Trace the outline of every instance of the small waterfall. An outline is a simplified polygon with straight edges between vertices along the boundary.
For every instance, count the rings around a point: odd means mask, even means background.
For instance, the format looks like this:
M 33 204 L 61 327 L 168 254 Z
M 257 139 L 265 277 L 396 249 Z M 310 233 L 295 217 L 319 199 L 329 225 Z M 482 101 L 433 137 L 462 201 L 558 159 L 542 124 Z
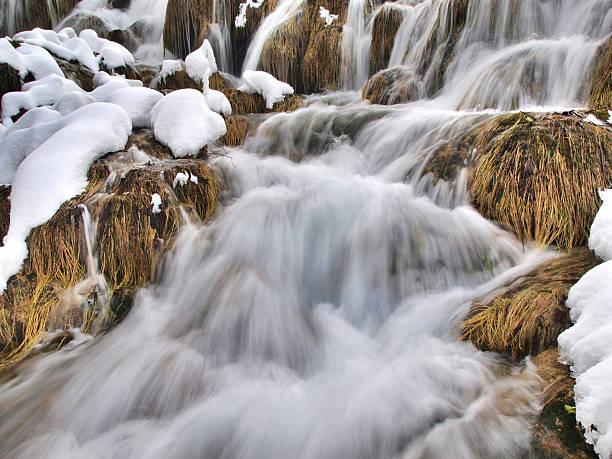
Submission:
M 231 41 L 230 30 L 227 22 L 228 8 L 225 0 L 214 0 L 213 5 L 213 14 L 214 22 L 209 27 L 209 39 L 213 47 L 218 67 L 222 72 L 230 73 L 232 68 L 233 52 Z
M 242 68 L 242 72 L 249 70 L 257 70 L 258 63 L 265 43 L 269 36 L 290 19 L 298 12 L 304 1 L 305 0 L 280 0 L 272 13 L 267 16 L 253 37 L 249 46 Z
M 374 15 L 368 20 L 366 16 L 369 9 L 369 0 L 349 0 L 346 23 L 343 29 L 342 36 L 342 57 L 341 80 L 343 89 L 354 89 L 358 90 L 364 85 L 368 78 L 369 74 L 369 57 L 372 28 L 372 20 Z

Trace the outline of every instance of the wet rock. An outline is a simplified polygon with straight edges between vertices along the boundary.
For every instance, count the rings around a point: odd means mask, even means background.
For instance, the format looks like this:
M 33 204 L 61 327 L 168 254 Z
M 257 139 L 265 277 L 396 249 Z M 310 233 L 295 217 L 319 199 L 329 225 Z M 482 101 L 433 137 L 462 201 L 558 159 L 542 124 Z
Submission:
M 597 458 L 591 446 L 585 442 L 581 427 L 576 425 L 574 393 L 574 381 L 570 376 L 568 367 L 557 362 L 558 352 L 555 347 L 542 353 L 532 360 L 538 374 L 543 379 L 543 405 L 540 415 L 532 427 L 533 434 L 531 448 L 531 457 L 553 459 L 572 458 L 570 459 Z
M 78 35 L 82 30 L 89 29 L 93 29 L 99 37 L 106 37 L 111 29 L 103 20 L 96 16 L 85 13 L 77 13 L 70 16 L 63 21 L 61 25 L 63 27 L 72 27 Z
M 91 71 L 78 63 L 70 62 L 55 56 L 55 59 L 66 78 L 73 81 L 84 90 L 88 92 L 92 91 L 94 87 L 93 79 L 94 75 Z
M 19 72 L 7 64 L 1 63 L 0 66 L 0 99 L 5 94 L 9 92 L 17 91 L 21 91 L 21 80 Z
M 362 98 L 373 104 L 390 105 L 409 102 L 419 99 L 424 94 L 424 85 L 412 70 L 404 67 L 395 67 L 378 72 L 368 80 L 362 91 Z
M 138 40 L 136 36 L 130 30 L 126 29 L 114 29 L 109 32 L 107 38 L 110 40 L 120 44 L 131 52 L 133 52 L 137 49 L 138 45 Z

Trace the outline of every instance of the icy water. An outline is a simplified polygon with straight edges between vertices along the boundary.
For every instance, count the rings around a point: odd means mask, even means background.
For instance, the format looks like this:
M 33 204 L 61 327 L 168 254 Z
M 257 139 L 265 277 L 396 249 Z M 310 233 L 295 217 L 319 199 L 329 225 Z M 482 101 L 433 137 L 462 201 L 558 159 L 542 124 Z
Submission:
M 183 229 L 162 266 L 156 284 L 138 293 L 133 310 L 119 327 L 77 347 L 33 358 L 21 365 L 18 377 L 0 386 L 0 457 L 309 458 L 518 457 L 529 452 L 530 424 L 539 411 L 539 383 L 529 365 L 512 365 L 457 339 L 457 326 L 472 302 L 534 267 L 552 254 L 531 249 L 480 216 L 467 203 L 467 168 L 452 182 L 436 182 L 420 172 L 437 146 L 504 110 L 536 106 L 577 107 L 585 104 L 585 81 L 589 80 L 595 50 L 612 28 L 611 1 L 478 1 L 470 2 L 466 29 L 459 37 L 448 80 L 437 98 L 394 107 L 370 106 L 360 101 L 334 105 L 332 96 L 297 112 L 270 117 L 245 145 L 213 160 L 225 187 L 217 217 L 210 225 L 190 224 Z M 396 64 L 427 78 L 417 51 L 426 26 L 449 7 L 448 1 L 426 1 L 408 6 L 395 43 L 414 41 L 414 53 L 391 55 Z M 344 63 L 354 70 L 362 66 L 362 41 L 368 34 L 368 18 L 359 15 L 352 0 L 349 15 L 358 49 Z M 536 84 L 522 85 L 524 71 Z

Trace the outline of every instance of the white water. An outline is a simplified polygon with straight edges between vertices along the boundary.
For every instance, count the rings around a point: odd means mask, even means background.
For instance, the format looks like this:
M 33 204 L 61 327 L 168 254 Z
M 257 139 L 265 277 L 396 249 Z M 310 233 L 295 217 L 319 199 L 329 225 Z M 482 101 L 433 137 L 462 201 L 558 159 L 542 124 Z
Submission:
M 373 14 L 368 22 L 366 16 L 369 9 L 369 0 L 350 0 L 348 6 L 346 23 L 343 29 L 342 36 L 342 57 L 341 78 L 342 88 L 349 90 L 359 90 L 366 82 L 368 78 L 369 66 L 369 59 Z
M 438 98 L 394 107 L 350 103 L 339 108 L 320 103 L 291 114 L 280 114 L 266 121 L 244 147 L 214 161 L 224 183 L 223 205 L 212 225 L 185 227 L 161 269 L 157 284 L 139 292 L 133 310 L 118 328 L 82 346 L 29 360 L 18 368 L 19 376 L 0 387 L 0 456 L 17 457 L 277 458 L 518 457 L 529 452 L 531 422 L 538 411 L 538 383 L 529 367 L 512 365 L 456 339 L 456 327 L 473 302 L 542 262 L 550 254 L 532 251 L 467 207 L 466 168 L 460 167 L 457 180 L 449 183 L 421 175 L 429 156 L 446 141 L 499 113 L 477 107 L 509 108 L 517 104 L 583 105 L 582 79 L 587 78 L 594 48 L 607 32 L 610 2 L 586 1 L 576 3 L 556 2 L 564 8 L 544 25 L 526 12 L 524 29 L 496 25 L 494 32 L 476 29 L 486 10 L 484 1 L 474 1 L 468 16 L 475 29 L 464 33 L 449 71 L 450 79 Z M 537 67 L 553 69 L 534 92 L 510 83 L 533 61 Z M 532 32 L 553 27 L 536 40 Z
M 267 16 L 253 37 L 249 46 L 242 68 L 242 72 L 249 70 L 257 70 L 258 63 L 266 41 L 269 37 L 285 23 L 293 17 L 299 10 L 305 0 L 280 0 L 272 13 Z

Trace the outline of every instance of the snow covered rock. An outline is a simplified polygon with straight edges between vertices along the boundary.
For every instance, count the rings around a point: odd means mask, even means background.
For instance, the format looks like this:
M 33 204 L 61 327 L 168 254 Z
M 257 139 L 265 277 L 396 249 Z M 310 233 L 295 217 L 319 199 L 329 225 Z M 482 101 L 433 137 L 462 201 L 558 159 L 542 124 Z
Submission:
M 3 241 L 5 245 L 0 248 L 0 291 L 4 291 L 9 277 L 18 272 L 27 256 L 26 238 L 31 229 L 44 223 L 51 218 L 63 203 L 83 191 L 87 183 L 87 171 L 95 159 L 108 152 L 119 150 L 125 146 L 132 126 L 128 114 L 119 106 L 106 103 L 88 104 L 72 113 L 73 120 L 55 133 L 23 160 L 17 169 L 12 183 L 10 222 L 9 230 Z
M 182 89 L 170 93 L 157 102 L 151 113 L 151 120 L 156 139 L 171 149 L 175 157 L 191 156 L 195 155 L 206 145 L 216 140 L 227 132 L 223 118 L 208 107 L 205 97 L 201 92 L 193 89 Z
M 209 108 L 215 112 L 228 116 L 232 114 L 232 109 L 231 105 L 229 101 L 223 92 L 207 88 L 204 93 Z
M 278 80 L 268 73 L 261 71 L 246 70 L 242 75 L 243 83 L 237 90 L 249 93 L 257 93 L 263 96 L 266 102 L 266 108 L 271 110 L 275 102 L 283 101 L 284 95 L 294 94 L 294 89 L 288 84 Z
M 150 127 L 151 123 L 151 111 L 154 105 L 164 96 L 159 92 L 149 88 L 139 87 L 127 87 L 117 90 L 106 97 L 105 101 L 118 105 L 125 109 L 130 116 L 134 128 Z
M 185 59 L 186 72 L 190 78 L 199 83 L 203 83 L 208 88 L 208 80 L 213 73 L 217 71 L 217 65 L 213 50 L 207 38 L 203 43 L 201 47 L 189 54 Z

